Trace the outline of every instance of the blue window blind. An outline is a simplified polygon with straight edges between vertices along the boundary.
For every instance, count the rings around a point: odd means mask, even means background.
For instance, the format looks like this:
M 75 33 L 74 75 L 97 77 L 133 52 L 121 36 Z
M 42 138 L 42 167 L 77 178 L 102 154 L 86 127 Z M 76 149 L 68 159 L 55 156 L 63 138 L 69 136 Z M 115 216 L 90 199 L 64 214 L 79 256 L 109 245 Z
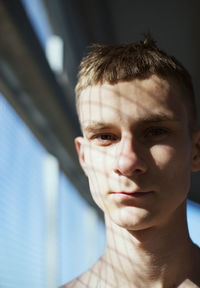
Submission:
M 64 174 L 60 172 L 58 163 L 52 166 L 57 160 L 51 160 L 52 156 L 43 148 L 20 118 L 0 93 L 0 149 L 1 153 L 0 162 L 0 273 L 0 287 L 5 288 L 36 288 L 55 287 L 70 280 L 92 265 L 103 252 L 105 241 L 104 225 L 98 218 L 96 212 L 83 200 Z
M 44 206 L 44 199 L 42 191 L 42 179 L 41 166 L 42 160 L 46 152 L 36 140 L 28 129 L 6 101 L 0 94 L 0 149 L 1 153 L 0 162 L 0 256 L 0 287 L 45 287 L 44 283 L 45 281 L 44 252 L 45 240 L 44 233 L 45 229 Z

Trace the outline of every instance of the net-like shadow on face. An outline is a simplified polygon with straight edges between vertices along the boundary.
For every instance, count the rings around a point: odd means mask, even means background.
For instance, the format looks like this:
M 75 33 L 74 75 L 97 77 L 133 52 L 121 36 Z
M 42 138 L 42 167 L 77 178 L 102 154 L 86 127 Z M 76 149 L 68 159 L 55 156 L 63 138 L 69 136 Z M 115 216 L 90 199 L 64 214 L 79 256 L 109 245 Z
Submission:
M 102 86 L 87 88 L 79 100 L 79 114 L 83 135 L 81 146 L 81 161 L 89 182 L 91 193 L 95 202 L 104 211 L 107 233 L 107 243 L 105 253 L 91 269 L 71 283 L 71 287 L 155 287 L 159 281 L 166 287 L 177 287 L 186 280 L 187 271 L 177 275 L 176 283 L 172 283 L 169 274 L 174 272 L 166 264 L 173 262 L 177 265 L 182 265 L 179 259 L 171 259 L 174 253 L 169 253 L 177 235 L 173 230 L 180 222 L 180 216 L 184 217 L 185 201 L 189 187 L 190 177 L 190 152 L 188 148 L 189 136 L 185 106 L 177 92 L 173 90 L 167 81 L 159 78 L 128 82 L 121 82 L 115 85 L 106 84 Z M 160 245 L 163 236 L 163 244 L 167 241 L 168 253 Z M 164 230 L 171 236 L 166 238 Z M 195 275 L 188 272 L 188 277 Z M 164 227 L 158 230 L 154 227 Z

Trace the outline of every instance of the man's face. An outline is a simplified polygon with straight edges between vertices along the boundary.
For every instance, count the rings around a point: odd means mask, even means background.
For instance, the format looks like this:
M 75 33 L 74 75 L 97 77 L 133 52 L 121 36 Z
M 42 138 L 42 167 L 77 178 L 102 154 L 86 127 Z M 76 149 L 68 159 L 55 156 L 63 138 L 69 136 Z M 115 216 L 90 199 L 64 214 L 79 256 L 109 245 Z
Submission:
M 194 152 L 194 147 L 188 126 L 188 116 L 185 105 L 175 85 L 171 82 L 153 76 L 144 80 L 135 80 L 128 82 L 120 82 L 114 85 L 106 84 L 87 88 L 81 93 L 79 105 L 80 109 L 79 114 L 84 137 L 76 138 L 76 145 L 79 155 L 80 162 L 88 178 L 92 195 L 95 201 L 108 217 L 118 225 L 131 230 L 142 229 L 161 224 L 174 214 L 176 210 L 181 208 L 188 193 Z

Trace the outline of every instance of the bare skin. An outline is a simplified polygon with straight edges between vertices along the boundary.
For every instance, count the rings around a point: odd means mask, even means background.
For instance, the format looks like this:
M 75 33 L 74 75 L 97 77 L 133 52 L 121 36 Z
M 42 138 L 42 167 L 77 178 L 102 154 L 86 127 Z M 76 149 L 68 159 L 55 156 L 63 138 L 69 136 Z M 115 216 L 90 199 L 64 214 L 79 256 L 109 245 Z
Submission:
M 114 85 L 104 84 L 100 86 L 89 87 L 82 92 L 80 100 L 80 120 L 83 131 L 83 137 L 78 137 L 75 142 L 79 157 L 80 163 L 88 178 L 92 195 L 98 206 L 104 211 L 107 234 L 107 243 L 105 253 L 92 268 L 79 277 L 62 287 L 117 288 L 145 288 L 200 287 L 200 249 L 192 243 L 189 237 L 186 218 L 186 199 L 190 184 L 190 172 L 200 170 L 200 134 L 199 130 L 191 132 L 188 127 L 188 113 L 178 89 L 174 83 L 153 76 L 144 80 L 135 80 L 128 82 L 120 82 Z
M 200 249 L 191 242 L 186 231 L 178 235 L 171 230 L 172 239 L 167 235 L 165 229 L 147 229 L 147 231 L 140 231 L 136 233 L 129 232 L 123 229 L 119 229 L 114 224 L 114 227 L 107 226 L 108 236 L 108 243 L 107 248 L 104 254 L 92 268 L 82 275 L 63 287 L 72 287 L 76 288 L 87 287 L 116 288 L 120 287 L 131 288 L 149 287 L 156 288 L 172 288 L 179 287 L 183 288 L 196 287 L 200 287 L 199 266 L 200 268 Z

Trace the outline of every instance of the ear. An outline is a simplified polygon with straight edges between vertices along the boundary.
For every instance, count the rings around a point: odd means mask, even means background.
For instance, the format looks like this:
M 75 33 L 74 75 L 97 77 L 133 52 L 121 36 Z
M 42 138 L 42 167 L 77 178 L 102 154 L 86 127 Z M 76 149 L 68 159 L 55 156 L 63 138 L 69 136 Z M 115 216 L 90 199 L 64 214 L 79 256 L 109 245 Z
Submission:
M 75 140 L 75 145 L 77 152 L 80 164 L 86 176 L 87 176 L 87 170 L 85 161 L 84 148 L 84 138 L 82 137 L 76 137 Z
M 193 144 L 192 159 L 192 170 L 193 172 L 198 171 L 200 170 L 200 129 L 198 129 L 194 131 L 192 137 Z

